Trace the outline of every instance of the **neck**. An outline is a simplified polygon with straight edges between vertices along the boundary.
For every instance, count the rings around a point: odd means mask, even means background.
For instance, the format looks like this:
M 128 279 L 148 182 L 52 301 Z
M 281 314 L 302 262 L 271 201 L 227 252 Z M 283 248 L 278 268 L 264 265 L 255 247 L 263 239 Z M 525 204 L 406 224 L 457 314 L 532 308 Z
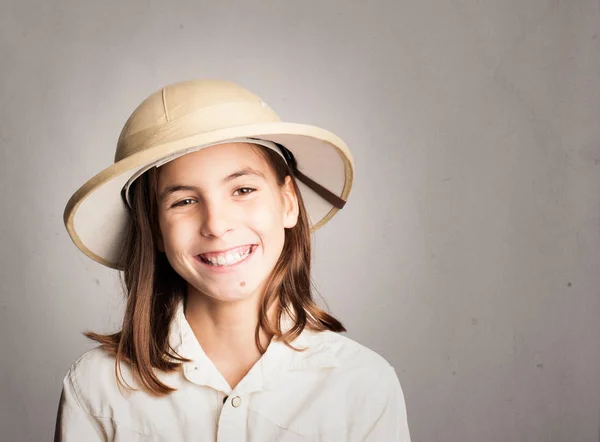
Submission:
M 253 296 L 237 301 L 220 301 L 188 287 L 185 315 L 202 349 L 224 376 L 232 388 L 243 376 L 261 357 L 261 353 L 256 345 L 255 332 L 258 322 L 258 316 L 260 297 Z M 261 329 L 259 337 L 263 348 L 267 347 L 271 339 Z M 274 320 L 275 303 L 269 310 L 269 320 Z

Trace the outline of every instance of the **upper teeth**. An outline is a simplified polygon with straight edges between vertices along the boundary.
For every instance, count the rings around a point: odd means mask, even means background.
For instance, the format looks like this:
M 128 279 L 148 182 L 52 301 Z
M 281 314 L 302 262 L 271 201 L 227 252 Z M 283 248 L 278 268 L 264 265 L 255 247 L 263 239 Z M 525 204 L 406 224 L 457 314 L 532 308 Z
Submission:
M 251 250 L 251 246 L 248 250 L 242 253 L 233 253 L 221 254 L 217 256 L 209 257 L 204 257 L 204 259 L 208 260 L 212 265 L 216 265 L 221 266 L 231 265 L 241 261 L 247 257 Z

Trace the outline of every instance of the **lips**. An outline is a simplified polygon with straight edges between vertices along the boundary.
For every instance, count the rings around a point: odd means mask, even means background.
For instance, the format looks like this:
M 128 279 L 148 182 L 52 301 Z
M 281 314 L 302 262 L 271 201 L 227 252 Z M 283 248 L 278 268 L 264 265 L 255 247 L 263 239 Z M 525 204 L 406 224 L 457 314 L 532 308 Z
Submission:
M 240 253 L 240 254 L 245 252 L 251 247 L 255 244 L 247 244 L 244 245 L 228 249 L 203 253 L 198 255 L 199 256 L 206 259 L 211 258 L 217 258 L 221 255 Z

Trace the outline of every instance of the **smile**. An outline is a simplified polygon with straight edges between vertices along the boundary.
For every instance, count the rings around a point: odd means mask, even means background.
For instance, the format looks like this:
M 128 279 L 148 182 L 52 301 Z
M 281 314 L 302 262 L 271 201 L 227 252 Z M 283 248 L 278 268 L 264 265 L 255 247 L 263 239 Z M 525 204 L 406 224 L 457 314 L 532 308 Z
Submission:
M 198 255 L 198 258 L 205 264 L 215 267 L 227 267 L 232 266 L 244 261 L 254 252 L 256 246 L 250 245 L 231 250 L 225 253 L 210 253 Z

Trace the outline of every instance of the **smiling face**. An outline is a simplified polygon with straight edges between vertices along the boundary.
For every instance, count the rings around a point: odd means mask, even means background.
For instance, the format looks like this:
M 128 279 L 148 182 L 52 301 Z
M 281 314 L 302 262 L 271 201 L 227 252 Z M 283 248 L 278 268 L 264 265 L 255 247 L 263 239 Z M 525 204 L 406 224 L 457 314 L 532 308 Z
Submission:
M 279 185 L 271 168 L 257 148 L 245 143 L 230 143 L 209 147 L 180 157 L 160 167 L 158 182 L 158 217 L 161 236 L 158 249 L 164 251 L 171 266 L 188 284 L 188 290 L 223 301 L 233 301 L 260 295 L 266 280 L 276 264 L 284 245 L 285 229 L 296 225 L 298 217 L 298 203 L 290 177 L 286 177 L 283 187 Z

